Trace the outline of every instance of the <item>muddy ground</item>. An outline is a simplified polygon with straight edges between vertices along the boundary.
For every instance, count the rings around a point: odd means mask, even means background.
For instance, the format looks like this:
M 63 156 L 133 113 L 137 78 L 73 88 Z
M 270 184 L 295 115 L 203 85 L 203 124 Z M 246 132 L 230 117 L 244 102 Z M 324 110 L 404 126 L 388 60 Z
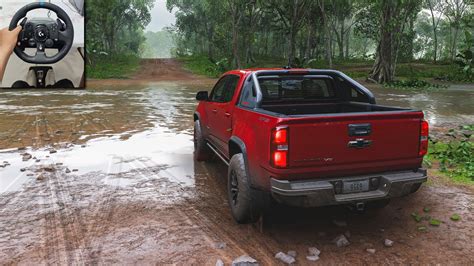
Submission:
M 388 207 L 359 214 L 342 207 L 299 209 L 277 206 L 259 223 L 252 225 L 238 225 L 232 219 L 226 197 L 226 166 L 221 162 L 199 163 L 193 161 L 192 114 L 195 107 L 194 95 L 197 91 L 211 87 L 214 81 L 198 77 L 184 71 L 176 61 L 166 60 L 162 62 L 148 61 L 134 79 L 125 81 L 90 81 L 88 91 L 4 91 L 0 98 L 0 264 L 7 264 L 194 264 L 214 265 L 219 258 L 227 264 L 246 253 L 264 265 L 278 264 L 274 257 L 278 251 L 296 250 L 298 265 L 323 264 L 474 264 L 472 252 L 474 245 L 474 190 L 469 187 L 448 186 L 430 173 L 430 181 L 414 195 L 392 201 Z M 428 95 L 402 93 L 375 89 L 380 102 L 416 107 L 424 105 L 435 132 L 447 125 L 457 126 L 463 121 L 473 121 L 473 110 L 462 105 L 473 100 L 473 94 L 469 92 L 460 93 L 441 92 Z M 307 248 L 314 246 L 322 252 L 317 263 L 306 261 Z M 347 234 L 351 245 L 338 248 L 332 240 L 341 234 Z M 443 221 L 439 226 L 429 226 L 428 216 Z M 462 216 L 460 221 L 449 220 L 454 212 Z M 384 247 L 385 238 L 395 241 L 392 247 Z M 417 223 L 411 216 L 415 212 L 424 218 Z M 367 252 L 368 248 L 376 249 L 374 254 Z

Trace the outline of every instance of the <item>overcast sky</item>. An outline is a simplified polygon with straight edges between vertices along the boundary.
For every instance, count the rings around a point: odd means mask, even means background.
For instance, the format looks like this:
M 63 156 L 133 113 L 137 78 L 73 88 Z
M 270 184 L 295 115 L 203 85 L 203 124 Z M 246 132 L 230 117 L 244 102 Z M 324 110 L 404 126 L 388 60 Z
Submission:
M 167 9 L 166 8 L 166 0 L 156 0 L 155 3 L 154 7 L 151 11 L 152 20 L 150 24 L 146 27 L 145 31 L 160 31 L 164 27 L 170 26 L 175 23 L 175 18 L 174 14 L 169 13 Z

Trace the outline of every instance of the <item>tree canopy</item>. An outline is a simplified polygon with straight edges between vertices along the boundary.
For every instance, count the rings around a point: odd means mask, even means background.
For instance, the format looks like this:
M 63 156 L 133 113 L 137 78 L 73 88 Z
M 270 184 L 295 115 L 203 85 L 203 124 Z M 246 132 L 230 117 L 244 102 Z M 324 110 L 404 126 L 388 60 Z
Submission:
M 259 58 L 284 58 L 292 65 L 299 65 L 313 61 L 324 60 L 330 68 L 334 60 L 350 60 L 356 58 L 369 59 L 373 60 L 373 69 L 366 76 L 378 82 L 389 82 L 394 80 L 396 63 L 416 59 L 439 61 L 454 61 L 461 52 L 472 47 L 465 48 L 473 31 L 472 22 L 473 7 L 468 0 L 337 0 L 221 0 L 167 0 L 167 9 L 176 11 L 176 24 L 173 30 L 177 35 L 177 55 L 204 55 L 213 62 L 225 62 L 229 68 L 240 68 L 250 65 Z

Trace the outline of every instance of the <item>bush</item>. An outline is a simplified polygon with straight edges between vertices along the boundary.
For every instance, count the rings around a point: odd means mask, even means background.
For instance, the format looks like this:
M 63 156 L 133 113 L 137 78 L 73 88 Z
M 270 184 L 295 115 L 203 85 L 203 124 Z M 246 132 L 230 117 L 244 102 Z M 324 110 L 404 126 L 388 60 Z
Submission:
M 223 74 L 227 69 L 227 59 L 223 59 L 215 63 L 208 59 L 207 56 L 199 55 L 192 55 L 188 56 L 180 56 L 178 59 L 183 62 L 185 67 L 194 73 L 201 75 L 204 75 L 210 77 L 216 78 Z

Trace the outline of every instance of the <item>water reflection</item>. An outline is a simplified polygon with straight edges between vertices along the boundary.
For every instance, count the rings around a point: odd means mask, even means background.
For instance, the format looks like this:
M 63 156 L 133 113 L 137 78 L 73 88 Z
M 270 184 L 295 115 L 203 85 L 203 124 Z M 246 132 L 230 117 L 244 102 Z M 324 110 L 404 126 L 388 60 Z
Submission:
M 0 164 L 4 161 L 11 165 L 0 167 L 0 192 L 19 190 L 24 182 L 35 179 L 34 172 L 40 165 L 61 163 L 64 167 L 59 171 L 78 169 L 77 174 L 103 176 L 102 180 L 104 184 L 122 187 L 137 187 L 155 179 L 164 179 L 184 187 L 194 187 L 195 179 L 193 156 L 192 131 L 193 125 L 192 116 L 196 105 L 195 96 L 196 91 L 210 88 L 212 84 L 207 87 L 173 83 L 156 83 L 147 85 L 121 86 L 101 86 L 83 91 L 3 91 L 0 101 L 0 151 Z M 467 90 L 442 90 L 423 93 L 381 88 L 371 88 L 380 104 L 398 106 L 424 110 L 427 118 L 433 127 L 454 124 L 474 123 L 473 108 L 474 92 Z M 29 152 L 39 160 L 22 161 L 20 153 Z M 25 152 L 8 148 L 27 147 Z M 58 153 L 50 154 L 50 148 L 56 149 Z M 19 170 L 25 168 L 24 173 Z
M 421 110 L 425 111 L 425 115 L 431 126 L 449 126 L 461 124 L 474 124 L 474 90 L 443 89 L 426 92 L 402 91 L 394 89 L 369 87 L 374 93 L 379 104 L 404 107 Z

